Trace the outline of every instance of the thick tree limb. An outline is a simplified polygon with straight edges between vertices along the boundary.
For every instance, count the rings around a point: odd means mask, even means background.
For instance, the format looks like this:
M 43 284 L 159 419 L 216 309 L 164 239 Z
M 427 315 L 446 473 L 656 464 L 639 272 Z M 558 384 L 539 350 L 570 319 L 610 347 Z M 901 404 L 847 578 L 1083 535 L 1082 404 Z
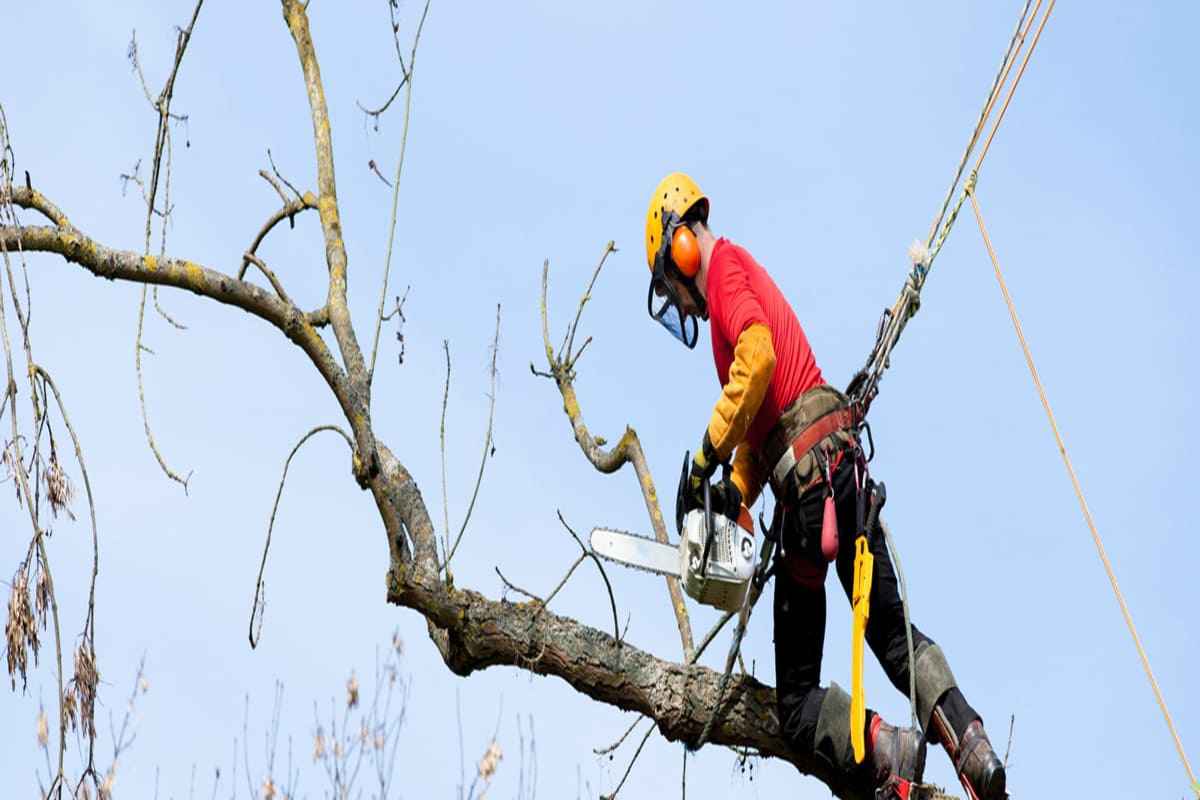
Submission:
M 495 665 L 513 665 L 539 674 L 560 677 L 580 693 L 604 703 L 651 717 L 667 740 L 691 743 L 698 739 L 716 701 L 720 674 L 704 667 L 688 667 L 659 659 L 624 642 L 619 648 L 614 637 L 573 620 L 549 612 L 538 602 L 515 604 L 490 600 L 473 591 L 448 587 L 427 572 L 423 575 L 408 565 L 394 563 L 389 578 L 388 601 L 415 609 L 448 633 L 444 659 L 454 673 L 464 675 Z M 749 676 L 739 674 L 728 689 L 723 716 L 710 735 L 713 743 L 754 748 L 764 755 L 778 757 L 829 783 L 837 778 L 822 764 L 794 753 L 779 734 L 774 690 Z

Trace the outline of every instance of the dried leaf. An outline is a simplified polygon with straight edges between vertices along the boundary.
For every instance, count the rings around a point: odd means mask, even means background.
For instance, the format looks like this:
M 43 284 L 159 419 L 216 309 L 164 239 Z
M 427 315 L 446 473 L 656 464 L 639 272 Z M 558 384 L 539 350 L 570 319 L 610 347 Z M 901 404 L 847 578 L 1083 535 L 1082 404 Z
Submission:
M 46 748 L 48 744 L 48 721 L 43 708 L 39 708 L 39 712 L 36 725 L 36 736 L 39 747 Z
M 28 650 L 32 649 L 36 666 L 40 644 L 35 622 L 29 599 L 28 575 L 26 565 L 22 564 L 14 576 L 11 587 L 5 630 L 8 669 L 14 691 L 16 674 L 20 674 L 24 690 L 27 684 Z
M 502 752 L 500 747 L 497 742 L 493 740 L 478 765 L 478 772 L 479 778 L 488 783 L 495 773 L 499 763 L 502 758 Z

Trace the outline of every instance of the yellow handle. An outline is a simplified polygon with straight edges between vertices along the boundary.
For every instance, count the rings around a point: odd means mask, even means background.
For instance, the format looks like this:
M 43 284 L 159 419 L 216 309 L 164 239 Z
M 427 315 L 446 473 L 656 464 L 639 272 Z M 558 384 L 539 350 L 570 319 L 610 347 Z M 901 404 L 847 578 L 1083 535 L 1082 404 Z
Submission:
M 850 729 L 855 762 L 861 764 L 865 757 L 864 729 L 865 725 L 865 693 L 863 685 L 863 644 L 870 611 L 869 601 L 873 572 L 873 556 L 869 551 L 866 537 L 861 535 L 856 538 L 854 570 L 852 586 L 853 629 L 852 636 L 852 687 L 850 717 Z

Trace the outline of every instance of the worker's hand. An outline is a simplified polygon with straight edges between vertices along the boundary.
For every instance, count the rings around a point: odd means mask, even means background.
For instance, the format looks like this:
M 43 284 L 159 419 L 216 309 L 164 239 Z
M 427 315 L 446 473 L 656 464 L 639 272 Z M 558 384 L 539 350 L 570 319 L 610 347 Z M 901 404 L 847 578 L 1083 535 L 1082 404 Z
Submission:
M 719 464 L 715 450 L 710 442 L 707 430 L 702 439 L 701 445 L 695 453 L 685 476 L 685 480 L 681 480 L 680 490 L 682 502 L 676 504 L 683 507 L 683 514 L 693 509 L 703 507 L 703 486 L 715 472 Z
M 710 491 L 710 503 L 712 511 L 734 520 L 738 520 L 743 504 L 743 496 L 732 480 L 726 478 L 712 484 Z
M 693 456 L 689 473 L 690 487 L 697 492 L 702 486 L 715 472 L 720 463 L 715 449 L 710 441 L 707 429 L 703 436 L 701 445 Z
M 720 464 L 706 432 L 700 448 L 690 462 L 685 461 L 677 491 L 676 514 L 677 528 L 682 531 L 682 518 L 690 511 L 704 507 L 704 488 Z M 731 480 L 725 479 L 710 486 L 710 503 L 713 511 L 736 519 L 742 502 L 742 497 L 740 492 Z

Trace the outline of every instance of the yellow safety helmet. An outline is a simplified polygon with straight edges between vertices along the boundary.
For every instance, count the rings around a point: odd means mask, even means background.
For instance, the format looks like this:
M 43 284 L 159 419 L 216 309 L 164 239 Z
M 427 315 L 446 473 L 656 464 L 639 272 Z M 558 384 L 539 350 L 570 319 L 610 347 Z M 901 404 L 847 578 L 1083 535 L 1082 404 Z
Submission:
M 708 222 L 709 201 L 692 178 L 681 172 L 673 172 L 662 179 L 652 195 L 646 217 L 645 232 L 645 243 L 648 267 L 653 271 L 656 257 L 659 252 L 664 234 L 672 236 L 679 230 L 665 230 L 673 214 L 679 222 L 690 216 Z M 694 270 L 689 274 L 684 264 L 678 264 L 688 278 L 694 277 Z M 680 263 L 691 259 L 679 258 Z M 679 243 L 686 248 L 688 243 Z
M 646 218 L 645 241 L 648 266 L 652 274 L 646 303 L 649 315 L 689 349 L 694 348 L 698 339 L 698 324 L 695 316 L 684 311 L 685 304 L 675 288 L 674 279 L 682 282 L 703 319 L 707 319 L 707 309 L 703 296 L 695 285 L 701 262 L 700 248 L 694 233 L 686 223 L 696 219 L 707 224 L 709 202 L 696 183 L 686 174 L 677 171 L 662 178 L 652 195 Z

